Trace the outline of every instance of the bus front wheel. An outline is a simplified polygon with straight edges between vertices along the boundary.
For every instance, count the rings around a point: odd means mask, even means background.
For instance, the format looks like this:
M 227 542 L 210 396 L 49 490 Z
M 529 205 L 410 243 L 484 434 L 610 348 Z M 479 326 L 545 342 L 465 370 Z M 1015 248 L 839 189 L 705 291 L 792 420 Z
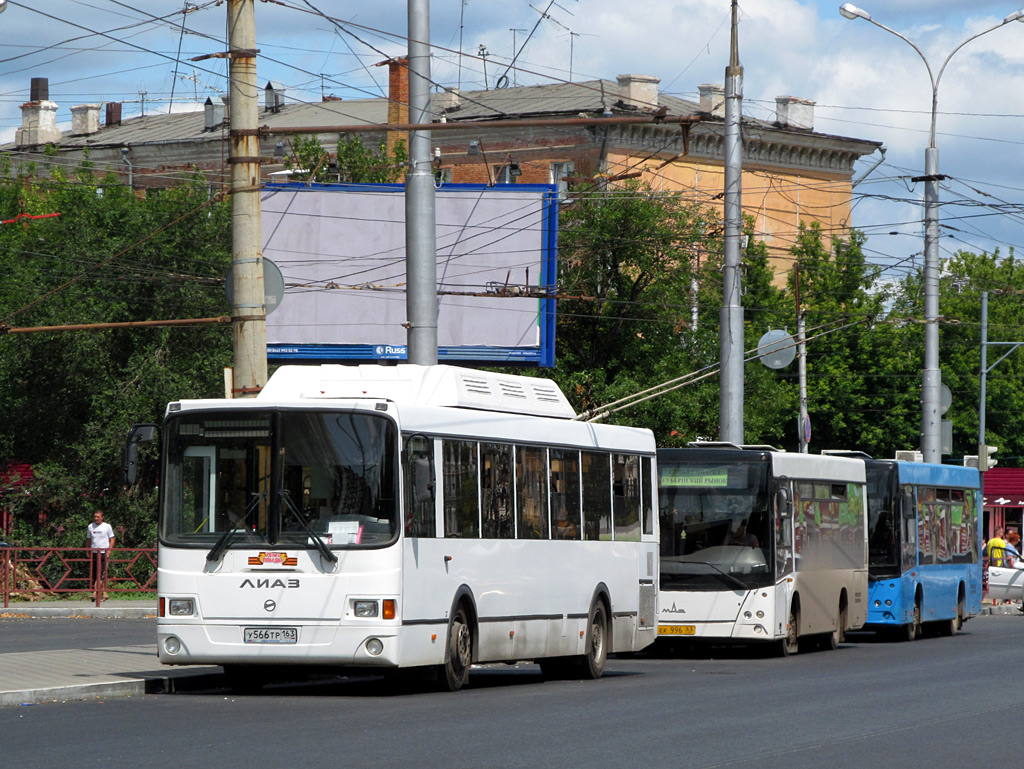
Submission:
M 448 634 L 448 647 L 445 661 L 441 666 L 440 674 L 438 680 L 444 690 L 452 692 L 460 690 L 468 680 L 469 671 L 472 661 L 472 636 L 465 609 L 461 604 L 456 610 L 451 621 Z
M 914 608 L 911 622 L 900 627 L 900 639 L 906 641 L 912 641 L 919 637 L 921 630 L 921 609 L 919 600 L 915 600 Z
M 795 607 L 791 607 L 788 618 L 786 632 L 786 636 L 778 641 L 778 649 L 780 656 L 786 657 L 799 652 L 798 620 L 798 612 Z

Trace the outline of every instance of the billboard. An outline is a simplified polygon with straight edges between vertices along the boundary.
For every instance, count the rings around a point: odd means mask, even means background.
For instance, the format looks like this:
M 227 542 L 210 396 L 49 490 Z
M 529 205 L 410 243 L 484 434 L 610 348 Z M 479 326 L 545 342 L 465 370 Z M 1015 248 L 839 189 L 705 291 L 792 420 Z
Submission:
M 261 195 L 263 256 L 278 265 L 285 282 L 284 298 L 274 313 L 266 317 L 268 361 L 357 362 L 407 358 L 404 185 L 337 185 L 267 184 Z M 439 362 L 485 365 L 513 364 L 552 367 L 554 363 L 555 306 L 558 193 L 556 185 L 486 185 L 446 184 L 436 189 L 436 231 Z

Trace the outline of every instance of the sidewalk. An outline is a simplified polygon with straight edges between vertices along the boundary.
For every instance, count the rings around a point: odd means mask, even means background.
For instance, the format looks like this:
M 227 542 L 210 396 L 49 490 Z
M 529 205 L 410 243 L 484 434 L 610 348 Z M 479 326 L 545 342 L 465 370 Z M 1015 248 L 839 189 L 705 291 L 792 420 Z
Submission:
M 154 644 L 6 653 L 0 648 L 0 707 L 108 697 L 124 697 L 144 694 L 217 687 L 222 679 L 222 669 L 216 666 L 194 666 L 170 667 L 159 664 Z M 88 618 L 152 618 L 156 617 L 156 601 L 125 601 L 109 600 L 98 608 L 91 601 L 69 601 L 38 603 L 16 603 L 5 609 L 0 606 L 0 619 L 73 617 Z

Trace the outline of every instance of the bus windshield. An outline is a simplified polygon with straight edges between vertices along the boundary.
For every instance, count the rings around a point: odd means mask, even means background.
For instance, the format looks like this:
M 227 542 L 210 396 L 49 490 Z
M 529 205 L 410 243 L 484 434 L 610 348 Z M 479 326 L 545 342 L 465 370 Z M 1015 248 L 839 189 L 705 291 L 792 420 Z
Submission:
M 220 547 L 286 545 L 293 547 L 314 547 L 317 537 L 329 547 L 382 546 L 397 538 L 396 428 L 390 419 L 370 412 L 288 411 L 232 411 L 192 411 L 168 418 L 160 523 L 161 541 L 172 546 Z
M 663 589 L 692 590 L 747 589 L 774 584 L 771 554 L 774 538 L 769 502 L 767 462 L 697 462 L 675 463 L 659 459 L 661 547 L 661 584 Z

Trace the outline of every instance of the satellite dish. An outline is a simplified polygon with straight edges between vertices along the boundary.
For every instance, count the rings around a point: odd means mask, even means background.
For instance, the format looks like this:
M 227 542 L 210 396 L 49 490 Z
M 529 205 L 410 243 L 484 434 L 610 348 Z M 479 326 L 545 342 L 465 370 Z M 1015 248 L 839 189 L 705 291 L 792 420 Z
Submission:
M 263 258 L 263 262 L 265 303 L 265 312 L 267 316 L 279 306 L 284 294 L 285 285 L 282 273 L 275 263 L 269 259 Z M 225 288 L 229 304 L 234 306 L 233 293 L 233 268 L 228 270 L 225 279 Z
M 796 353 L 795 343 L 792 335 L 781 329 L 770 330 L 761 337 L 758 343 L 760 361 L 767 367 L 771 369 L 780 369 L 786 367 L 794 360 Z

